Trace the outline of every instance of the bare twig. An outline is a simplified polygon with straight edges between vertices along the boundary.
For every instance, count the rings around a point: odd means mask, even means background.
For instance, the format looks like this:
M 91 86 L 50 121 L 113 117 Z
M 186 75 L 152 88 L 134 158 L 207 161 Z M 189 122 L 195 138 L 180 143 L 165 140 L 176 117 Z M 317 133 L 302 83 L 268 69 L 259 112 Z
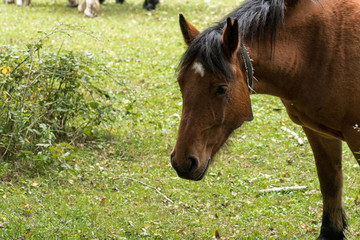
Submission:
M 293 136 L 298 142 L 301 146 L 302 145 L 304 144 L 304 140 L 300 137 L 299 136 L 298 134 L 284 126 L 282 126 L 281 129 L 287 132 Z
M 294 186 L 292 187 L 280 187 L 267 189 L 261 190 L 257 190 L 256 192 L 260 193 L 277 192 L 286 191 L 303 190 L 308 188 L 305 186 Z
M 174 202 L 159 190 L 157 188 L 147 184 L 143 182 L 133 178 L 127 177 L 120 177 L 116 178 L 113 178 L 113 180 L 124 179 L 129 180 L 140 183 L 141 184 L 154 190 L 159 194 L 162 196 L 168 201 L 172 203 L 174 203 Z

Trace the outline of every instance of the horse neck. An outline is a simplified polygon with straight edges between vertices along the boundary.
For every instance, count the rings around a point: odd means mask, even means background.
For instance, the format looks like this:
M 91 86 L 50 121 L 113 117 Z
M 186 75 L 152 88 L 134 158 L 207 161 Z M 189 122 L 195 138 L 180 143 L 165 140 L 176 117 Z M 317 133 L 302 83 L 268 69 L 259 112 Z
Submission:
M 251 49 L 250 55 L 253 62 L 254 74 L 255 79 L 254 84 L 254 89 L 255 93 L 273 95 L 282 98 L 288 98 L 287 94 L 292 87 L 293 89 L 296 79 L 302 74 L 303 62 L 300 49 L 298 48 L 297 44 L 288 45 L 284 44 L 277 40 L 272 49 L 271 50 L 270 43 L 262 43 Z

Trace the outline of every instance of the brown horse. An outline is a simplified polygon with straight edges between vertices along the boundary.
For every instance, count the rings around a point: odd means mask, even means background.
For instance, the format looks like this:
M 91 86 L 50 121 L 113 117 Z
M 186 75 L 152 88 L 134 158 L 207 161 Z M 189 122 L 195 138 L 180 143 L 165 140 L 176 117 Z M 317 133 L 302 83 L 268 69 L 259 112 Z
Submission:
M 308 138 L 314 154 L 323 200 L 323 210 L 322 225 L 319 239 L 343 239 L 346 226 L 345 216 L 342 206 L 342 141 L 346 142 L 360 165 L 360 134 L 358 124 L 360 125 L 360 0 L 246 0 L 242 5 L 216 24 L 201 33 L 180 15 L 180 25 L 183 36 L 188 48 L 183 57 L 179 67 L 178 81 L 183 97 L 183 109 L 176 144 L 171 155 L 171 162 L 180 177 L 192 180 L 199 180 L 203 178 L 211 160 L 233 131 L 252 118 L 250 93 L 268 94 L 279 97 L 285 106 L 290 117 L 294 122 L 302 126 Z

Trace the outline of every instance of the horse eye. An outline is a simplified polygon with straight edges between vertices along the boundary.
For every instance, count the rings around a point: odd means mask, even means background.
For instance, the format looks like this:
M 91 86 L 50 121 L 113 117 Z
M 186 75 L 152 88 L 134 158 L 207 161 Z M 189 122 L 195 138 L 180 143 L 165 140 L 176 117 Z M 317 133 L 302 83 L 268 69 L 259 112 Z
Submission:
M 216 96 L 223 95 L 227 92 L 227 87 L 221 86 L 219 87 L 218 87 L 215 94 Z

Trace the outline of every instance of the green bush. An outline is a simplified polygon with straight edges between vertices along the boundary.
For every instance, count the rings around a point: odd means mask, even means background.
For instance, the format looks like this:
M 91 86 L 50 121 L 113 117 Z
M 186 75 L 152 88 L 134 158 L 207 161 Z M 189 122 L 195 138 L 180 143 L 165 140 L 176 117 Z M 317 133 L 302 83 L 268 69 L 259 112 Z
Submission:
M 0 48 L 0 159 L 5 159 L 13 161 L 17 159 L 28 159 L 43 165 L 62 155 L 67 153 L 73 143 L 91 138 L 101 124 L 114 121 L 116 111 L 112 103 L 115 97 L 95 86 L 101 86 L 98 82 L 102 80 L 108 73 L 102 65 L 97 63 L 94 57 L 90 54 L 76 55 L 71 51 L 45 52 L 40 52 L 43 46 L 43 40 L 38 42 L 27 46 L 27 50 L 19 50 L 6 47 Z

